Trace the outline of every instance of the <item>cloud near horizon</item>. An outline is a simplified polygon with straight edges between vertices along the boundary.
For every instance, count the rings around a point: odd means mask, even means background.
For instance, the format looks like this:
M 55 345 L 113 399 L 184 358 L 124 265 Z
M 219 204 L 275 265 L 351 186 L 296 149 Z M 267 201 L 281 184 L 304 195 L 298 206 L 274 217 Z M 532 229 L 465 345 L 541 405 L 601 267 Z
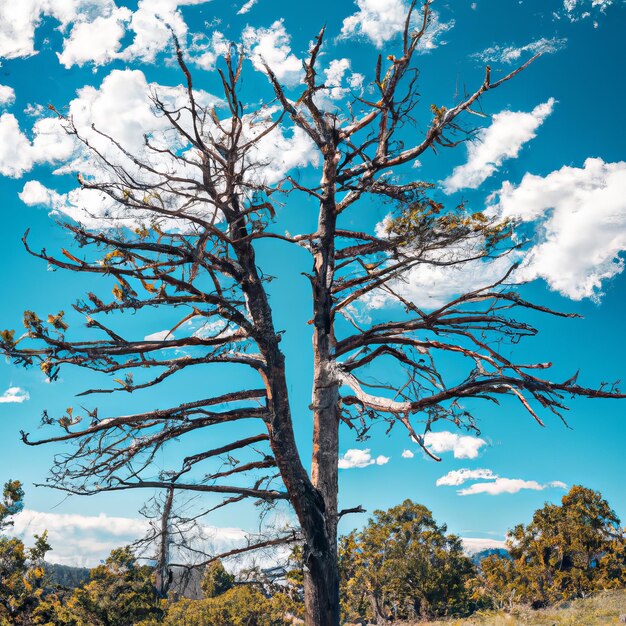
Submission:
M 106 558 L 112 549 L 131 543 L 144 536 L 148 529 L 148 522 L 144 519 L 111 516 L 103 513 L 98 515 L 64 514 L 38 511 L 26 509 L 14 517 L 14 526 L 7 531 L 30 545 L 33 535 L 48 531 L 48 540 L 53 548 L 46 559 L 50 562 L 83 567 L 93 567 Z M 243 542 L 246 538 L 246 532 L 238 528 L 206 526 L 206 534 L 214 549 L 221 551 Z

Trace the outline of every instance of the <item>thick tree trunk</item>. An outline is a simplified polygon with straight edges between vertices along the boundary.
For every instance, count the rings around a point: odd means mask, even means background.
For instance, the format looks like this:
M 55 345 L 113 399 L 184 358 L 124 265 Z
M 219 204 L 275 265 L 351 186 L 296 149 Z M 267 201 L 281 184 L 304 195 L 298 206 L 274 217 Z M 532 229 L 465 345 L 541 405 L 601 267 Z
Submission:
M 257 338 L 266 363 L 264 374 L 271 416 L 268 422 L 270 442 L 278 467 L 301 525 L 305 541 L 304 558 L 304 585 L 306 626 L 338 626 L 340 617 L 339 604 L 339 575 L 337 558 L 339 385 L 333 372 L 334 344 L 332 294 L 334 271 L 336 212 L 334 189 L 336 163 L 333 149 L 325 162 L 323 179 L 324 199 L 320 207 L 317 247 L 314 251 L 314 266 L 312 279 L 314 310 L 313 324 L 314 374 L 312 404 L 314 420 L 313 454 L 310 479 L 303 467 L 294 438 L 285 373 L 284 357 L 278 346 L 280 339 L 275 333 L 271 308 L 257 270 L 254 250 L 247 238 L 244 224 L 238 219 L 232 220 L 237 257 L 243 269 L 242 288 L 247 297 L 249 312 L 259 333 Z
M 316 554 L 311 551 L 305 571 L 305 606 L 307 626 L 339 626 L 339 577 L 337 553 L 339 428 L 339 386 L 332 368 L 335 342 L 332 303 L 332 292 L 335 264 L 335 253 L 336 209 L 334 192 L 335 164 L 332 153 L 325 163 L 322 184 L 324 191 L 324 200 L 321 205 L 318 226 L 318 240 L 314 254 L 314 264 L 312 281 L 313 295 L 313 328 L 314 374 L 312 401 L 314 424 L 311 481 L 323 498 L 324 506 L 324 537 L 326 545 L 324 551 Z
M 310 479 L 302 464 L 294 437 L 286 379 L 284 356 L 278 346 L 280 339 L 275 333 L 271 309 L 257 271 L 254 250 L 245 237 L 245 232 L 240 231 L 233 237 L 242 242 L 236 246 L 238 260 L 246 273 L 242 281 L 242 287 L 247 297 L 249 312 L 259 333 L 258 339 L 266 364 L 263 374 L 267 391 L 270 416 L 267 424 L 271 447 L 279 470 L 300 523 L 305 540 L 305 607 L 308 626 L 339 626 L 339 591 L 336 537 L 337 513 L 337 432 L 338 428 L 337 407 L 338 392 L 335 384 L 325 389 L 321 381 L 330 375 L 327 356 L 323 359 L 316 358 L 316 381 L 314 385 L 322 407 L 328 406 L 330 410 L 315 411 L 315 447 L 318 453 L 314 455 Z M 325 301 L 324 308 L 328 312 L 319 318 L 325 318 L 323 336 L 328 337 L 329 304 Z M 326 356 L 331 344 L 328 339 L 324 339 L 322 343 Z M 325 366 L 319 369 L 317 363 Z

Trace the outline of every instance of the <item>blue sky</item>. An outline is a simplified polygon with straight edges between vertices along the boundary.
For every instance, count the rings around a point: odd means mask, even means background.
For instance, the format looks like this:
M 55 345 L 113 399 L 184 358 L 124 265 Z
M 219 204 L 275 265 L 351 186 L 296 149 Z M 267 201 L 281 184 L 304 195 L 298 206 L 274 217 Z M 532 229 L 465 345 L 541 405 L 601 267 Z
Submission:
M 523 73 L 482 100 L 482 110 L 491 117 L 467 120 L 479 129 L 473 144 L 423 155 L 419 167 L 403 174 L 438 184 L 440 199 L 466 200 L 473 210 L 492 210 L 523 221 L 534 242 L 524 264 L 524 295 L 546 306 L 581 314 L 584 319 L 568 320 L 530 314 L 542 333 L 515 348 L 518 360 L 554 361 L 553 378 L 562 381 L 581 368 L 580 381 L 590 386 L 624 377 L 626 283 L 620 259 L 626 247 L 626 129 L 619 116 L 626 93 L 624 81 L 626 3 L 616 0 L 453 0 L 437 0 L 430 37 L 418 56 L 420 100 L 414 133 L 429 120 L 429 104 L 445 105 L 481 84 L 487 62 L 500 77 L 541 50 L 545 54 Z M 51 271 L 25 253 L 19 240 L 28 227 L 36 244 L 54 251 L 68 244 L 49 213 L 79 215 L 71 206 L 75 177 L 59 170 L 74 157 L 45 107 L 69 108 L 80 120 L 109 124 L 131 142 L 145 112 L 141 104 L 149 83 L 175 89 L 182 77 L 172 63 L 167 24 L 176 31 L 187 50 L 197 89 L 219 94 L 213 61 L 229 40 L 246 42 L 250 57 L 245 66 L 244 92 L 251 102 L 271 95 L 257 59 L 262 55 L 294 94 L 301 78 L 301 60 L 321 25 L 327 25 L 327 42 L 322 60 L 337 103 L 351 90 L 367 89 L 378 52 L 391 53 L 398 44 L 399 18 L 407 8 L 402 0 L 322 0 L 316 3 L 149 0 L 132 3 L 109 0 L 35 0 L 21 4 L 0 0 L 0 185 L 4 222 L 0 237 L 0 277 L 3 287 L 0 327 L 19 328 L 23 309 L 46 313 L 65 309 L 93 284 L 91 279 Z M 480 438 L 443 429 L 430 443 L 443 459 L 439 464 L 427 458 L 402 433 L 379 428 L 368 442 L 355 442 L 349 431 L 342 434 L 341 506 L 389 507 L 409 497 L 428 506 L 454 532 L 470 538 L 502 540 L 507 529 L 528 518 L 545 501 L 559 501 L 566 485 L 581 484 L 601 491 L 622 518 L 626 518 L 626 495 L 623 490 L 626 401 L 571 401 L 567 428 L 555 417 L 546 415 L 546 428 L 537 426 L 518 403 L 506 400 L 498 407 L 472 403 L 481 431 Z M 112 546 L 134 535 L 143 494 L 106 494 L 91 498 L 65 498 L 55 491 L 29 486 L 44 479 L 57 447 L 26 448 L 19 441 L 20 429 L 36 434 L 42 409 L 56 415 L 76 402 L 72 396 L 96 379 L 81 372 L 63 370 L 60 382 L 48 384 L 40 373 L 1 363 L 0 368 L 0 479 L 19 478 L 26 484 L 28 515 L 18 526 L 23 531 L 50 527 L 57 560 L 71 561 L 78 549 L 90 563 Z M 304 460 L 310 455 L 310 318 L 309 286 L 301 274 L 310 264 L 305 252 L 271 244 L 258 250 L 263 270 L 279 278 L 270 287 L 278 328 L 285 329 L 283 346 L 290 368 L 289 378 Z M 406 295 L 433 305 L 488 277 L 488 269 L 476 267 L 454 275 L 410 275 Z M 312 227 L 316 209 L 300 200 L 287 203 L 279 212 L 281 228 L 296 233 Z M 289 134 L 276 165 L 284 165 L 287 151 L 304 178 L 317 175 L 306 146 Z M 151 392 L 149 402 L 167 404 L 207 382 L 200 373 Z M 221 509 L 207 522 L 216 527 L 254 529 L 257 512 L 244 506 L 234 515 Z M 135 317 L 124 320 L 124 330 L 138 339 L 168 327 L 172 319 Z M 385 218 L 389 208 L 372 204 L 348 223 L 371 229 Z M 145 405 L 146 398 L 110 397 L 100 404 L 111 415 Z M 211 377 L 213 387 L 227 386 L 238 373 L 229 371 Z M 364 521 L 354 517 L 343 521 L 344 531 Z M 374 318 L 386 303 L 369 303 Z

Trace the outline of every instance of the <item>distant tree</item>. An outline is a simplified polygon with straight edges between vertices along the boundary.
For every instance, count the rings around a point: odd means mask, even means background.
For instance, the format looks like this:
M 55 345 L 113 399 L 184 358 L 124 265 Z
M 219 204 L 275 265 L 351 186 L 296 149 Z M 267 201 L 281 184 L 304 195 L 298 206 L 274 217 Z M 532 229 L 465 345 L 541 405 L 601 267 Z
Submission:
M 537 608 L 563 600 L 586 596 L 597 591 L 626 586 L 626 564 L 625 535 L 617 516 L 599 492 L 576 485 L 562 499 L 561 505 L 548 504 L 536 511 L 529 525 L 520 524 L 511 531 L 507 544 L 511 559 L 492 554 L 481 562 L 478 592 L 492 599 L 497 606 L 509 606 L 514 603 L 527 603 Z
M 348 620 L 367 619 L 381 625 L 398 620 L 409 620 L 468 614 L 470 602 L 467 586 L 475 571 L 471 560 L 464 555 L 460 538 L 446 534 L 446 526 L 437 524 L 429 510 L 423 506 L 407 500 L 401 504 L 386 511 L 376 511 L 362 532 L 353 532 L 340 540 L 341 596 L 345 615 Z
M 67 602 L 61 607 L 61 611 L 82 626 L 131 626 L 154 617 L 159 618 L 162 614 L 161 604 L 155 592 L 152 567 L 139 565 L 129 547 L 114 549 L 104 563 L 91 570 L 89 583 L 75 590 Z
M 418 86 L 417 53 L 432 24 L 431 0 L 425 0 L 420 15 L 412 2 L 396 52 L 374 58 L 366 90 L 326 106 L 330 91 L 323 78 L 324 29 L 314 40 L 303 68 L 303 83 L 290 91 L 266 65 L 267 94 L 254 93 L 247 103 L 241 87 L 246 52 L 233 44 L 218 63 L 219 96 L 207 104 L 195 89 L 181 47 L 175 42 L 187 94 L 184 104 L 153 94 L 154 117 L 170 127 L 162 133 L 147 128 L 142 149 L 129 148 L 106 128 L 86 129 L 87 137 L 61 111 L 54 109 L 77 142 L 80 187 L 103 208 L 104 220 L 96 226 L 87 207 L 90 224 L 64 223 L 78 247 L 58 253 L 33 249 L 24 237 L 27 250 L 53 268 L 112 280 L 112 298 L 95 279 L 92 290 L 73 307 L 93 333 L 87 338 L 67 326 L 73 321 L 61 311 L 42 316 L 27 310 L 24 316 L 25 335 L 1 331 L 0 349 L 16 363 L 37 366 L 54 381 L 61 367 L 70 365 L 110 375 L 114 383 L 84 393 L 140 392 L 196 367 L 225 368 L 232 383 L 227 390 L 189 384 L 190 397 L 173 399 L 172 406 L 149 407 L 133 414 L 106 416 L 102 407 L 74 408 L 55 418 L 45 413 L 43 422 L 60 426 L 59 434 L 27 444 L 72 440 L 77 446 L 55 464 L 49 484 L 81 495 L 128 489 L 192 491 L 224 499 L 207 505 L 205 511 L 250 498 L 267 506 L 284 501 L 293 506 L 303 544 L 306 616 L 312 626 L 337 626 L 339 619 L 339 580 L 337 554 L 338 494 L 339 429 L 341 422 L 363 439 L 376 421 L 400 427 L 432 456 L 423 437 L 438 420 L 477 431 L 465 398 L 495 401 L 510 394 L 541 424 L 538 408 L 560 413 L 565 396 L 622 397 L 613 387 L 590 388 L 578 385 L 575 376 L 561 383 L 541 375 L 550 364 L 513 360 L 508 345 L 538 331 L 515 315 L 526 310 L 556 313 L 526 301 L 509 284 L 513 267 L 490 285 L 459 295 L 446 304 L 426 311 L 402 295 L 399 286 L 412 269 L 424 266 L 449 267 L 501 258 L 516 247 L 511 238 L 514 225 L 462 205 L 447 206 L 436 200 L 434 185 L 419 179 L 411 165 L 435 151 L 457 145 L 473 135 L 465 117 L 478 111 L 482 97 L 525 69 L 536 57 L 501 78 L 493 78 L 489 66 L 475 88 L 446 105 L 423 101 Z M 267 284 L 274 278 L 259 267 L 259 250 L 282 245 L 309 255 L 310 321 L 301 331 L 312 334 L 312 441 L 310 462 L 303 459 L 296 438 L 292 414 L 305 415 L 290 396 L 287 366 L 302 369 L 298 359 L 287 365 Z M 264 142 L 284 139 L 286 133 L 304 137 L 318 163 L 314 178 L 295 169 L 276 174 L 274 163 L 262 156 Z M 174 320 L 163 337 L 131 338 L 116 320 L 125 311 L 149 316 L 155 308 Z M 287 234 L 280 205 L 286 199 L 315 211 L 315 226 L 299 234 Z M 182 438 L 198 448 L 164 468 L 152 462 L 163 447 Z M 235 427 L 229 442 L 211 447 L 207 433 L 245 422 L 258 424 L 258 431 L 244 436 Z M 382 296 L 396 304 L 371 319 L 354 314 L 364 297 Z M 371 203 L 385 206 L 391 217 L 379 228 L 361 222 Z M 295 540 L 293 531 L 248 543 L 246 551 Z M 200 321 L 201 333 L 186 324 Z M 458 366 L 446 367 L 453 356 Z
M 202 579 L 201 586 L 206 598 L 212 598 L 224 593 L 233 587 L 235 580 L 235 576 L 227 571 L 219 559 L 207 565 Z
M 21 540 L 0 535 L 0 626 L 31 624 L 32 614 L 40 602 L 44 592 L 45 576 L 43 561 L 46 554 L 51 548 L 47 541 L 47 532 L 40 536 L 34 535 L 34 545 L 28 549 Z M 0 532 L 13 524 L 12 517 L 23 509 L 24 492 L 19 481 L 11 480 L 4 484 L 2 503 L 0 501 Z
M 0 531 L 4 530 L 8 527 L 13 525 L 12 517 L 19 513 L 23 509 L 24 501 L 24 492 L 20 481 L 14 480 L 9 480 L 4 485 L 2 495 L 2 500 L 0 503 Z

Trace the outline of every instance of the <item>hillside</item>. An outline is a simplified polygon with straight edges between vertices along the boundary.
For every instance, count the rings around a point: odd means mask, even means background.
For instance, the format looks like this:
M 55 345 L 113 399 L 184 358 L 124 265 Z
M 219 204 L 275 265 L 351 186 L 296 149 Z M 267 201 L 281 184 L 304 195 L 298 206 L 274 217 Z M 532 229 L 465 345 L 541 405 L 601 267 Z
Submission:
M 553 608 L 535 611 L 528 609 L 521 609 L 510 615 L 503 612 L 486 614 L 465 619 L 448 620 L 415 624 L 409 626 L 583 626 L 608 626 L 626 623 L 626 590 L 603 592 L 591 598 L 572 601 Z

